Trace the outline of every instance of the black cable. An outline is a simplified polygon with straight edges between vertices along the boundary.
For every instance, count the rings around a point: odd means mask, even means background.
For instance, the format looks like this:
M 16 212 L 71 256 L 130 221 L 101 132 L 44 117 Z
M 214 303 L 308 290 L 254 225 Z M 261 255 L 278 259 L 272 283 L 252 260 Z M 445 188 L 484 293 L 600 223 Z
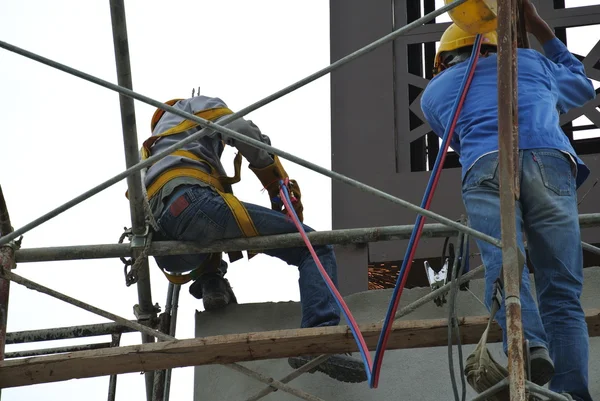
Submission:
M 468 257 L 466 250 L 469 238 L 465 235 L 461 235 L 459 241 L 460 251 L 459 255 L 455 259 L 453 264 L 452 279 L 452 286 L 450 292 L 448 319 L 448 347 L 449 367 L 452 385 L 455 398 L 455 401 L 459 401 L 458 392 L 454 369 L 452 343 L 452 327 L 454 329 L 457 340 L 460 373 L 462 390 L 461 393 L 461 400 L 466 401 L 466 381 L 464 373 L 464 367 L 462 347 L 460 339 L 460 331 L 458 323 L 456 304 L 456 299 L 458 292 L 457 277 L 461 276 Z M 457 267 L 460 259 L 460 268 Z
M 453 335 L 452 329 L 455 324 L 455 315 L 454 311 L 455 307 L 455 298 L 457 285 L 456 284 L 456 278 L 458 258 L 455 258 L 453 262 L 452 269 L 451 287 L 449 299 L 448 312 L 448 352 L 449 370 L 455 401 L 460 401 L 458 391 L 454 369 L 452 341 Z M 464 234 L 459 234 L 459 241 L 463 238 Z

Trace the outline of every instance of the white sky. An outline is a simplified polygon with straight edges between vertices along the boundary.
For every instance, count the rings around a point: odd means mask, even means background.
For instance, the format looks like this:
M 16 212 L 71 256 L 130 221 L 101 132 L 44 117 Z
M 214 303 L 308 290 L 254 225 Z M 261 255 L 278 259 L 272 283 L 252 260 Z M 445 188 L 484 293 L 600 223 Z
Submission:
M 235 111 L 329 64 L 329 2 L 309 0 L 296 4 L 274 0 L 246 1 L 128 0 L 126 6 L 134 90 L 157 100 L 191 96 L 191 88 L 201 86 L 201 94 L 220 97 Z M 9 52 L 0 49 L 0 101 L 3 153 L 0 162 L 0 180 L 15 229 L 20 227 L 125 169 L 118 94 Z M 115 83 L 116 75 L 108 0 L 79 1 L 75 0 L 36 1 L 6 0 L 0 3 L 0 39 Z M 330 169 L 330 110 L 329 77 L 325 77 L 249 115 L 272 141 L 273 145 Z M 124 286 L 123 265 L 117 258 L 105 260 L 20 264 L 16 273 L 124 317 L 133 318 L 132 307 L 137 301 L 137 289 Z M 115 243 L 130 220 L 125 180 L 25 235 L 24 248 L 72 245 Z M 260 255 L 250 262 L 240 261 L 230 265 L 228 275 L 240 303 L 298 300 L 297 270 L 276 259 Z M 8 327 L 9 332 L 104 322 L 104 319 L 12 283 Z M 2 390 L 3 401 L 30 400 L 106 400 L 109 377 L 102 377 Z M 302 187 L 306 222 L 317 230 L 331 229 L 331 180 L 289 162 L 284 162 L 288 172 Z M 201 304 L 189 295 L 187 285 L 181 290 L 177 338 L 193 338 L 194 312 Z M 117 400 L 145 400 L 144 376 L 136 373 L 118 376 Z M 248 169 L 243 169 L 243 181 L 233 188 L 244 201 L 269 205 L 258 181 Z M 192 400 L 193 368 L 174 369 L 170 396 L 172 400 Z M 11 351 L 110 341 L 108 336 L 78 340 L 6 346 Z M 155 108 L 135 101 L 139 143 L 149 135 L 149 120 Z M 151 260 L 153 302 L 165 306 L 167 282 Z M 588 52 L 597 33 L 582 34 L 582 52 Z M 139 344 L 140 336 L 136 333 L 122 336 L 122 345 Z M 572 0 L 570 6 L 594 4 L 598 1 Z M 233 152 L 228 151 L 224 163 L 229 170 Z

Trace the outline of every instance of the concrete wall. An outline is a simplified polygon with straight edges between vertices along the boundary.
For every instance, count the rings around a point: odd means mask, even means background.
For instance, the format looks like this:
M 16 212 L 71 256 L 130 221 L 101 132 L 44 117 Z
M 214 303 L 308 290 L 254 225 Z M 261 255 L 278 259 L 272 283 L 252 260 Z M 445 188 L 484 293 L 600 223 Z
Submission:
M 386 351 L 379 389 L 371 390 L 366 383 L 354 384 L 339 383 L 320 373 L 302 375 L 289 384 L 329 401 L 336 400 L 350 401 L 355 400 L 397 401 L 402 400 L 436 401 L 453 399 L 446 347 L 421 349 Z M 298 328 L 300 323 L 300 307 L 297 302 L 234 305 L 219 313 L 198 312 L 196 316 L 196 336 L 201 337 L 214 335 Z M 243 375 L 217 365 L 196 367 L 194 401 L 246 400 L 265 386 Z M 345 298 L 359 324 L 383 319 L 391 296 L 391 290 L 361 292 Z M 600 304 L 598 293 L 600 286 L 600 268 L 585 269 L 585 287 L 582 299 L 585 308 L 599 308 Z M 275 378 L 281 378 L 292 371 L 285 359 L 241 363 L 248 367 Z M 592 394 L 595 399 L 600 399 L 600 384 L 597 379 L 600 375 L 600 338 L 591 338 L 590 373 Z M 457 301 L 459 316 L 487 314 L 486 310 L 474 296 L 467 292 L 460 292 Z M 409 315 L 407 319 L 445 318 L 448 312 L 446 307 L 439 308 L 432 302 Z M 401 302 L 401 307 L 427 294 L 429 290 L 418 288 L 404 291 Z M 499 344 L 491 344 L 489 348 L 495 358 L 503 364 L 506 360 Z M 264 400 L 298 400 L 287 394 L 279 391 L 266 396 Z M 473 280 L 470 289 L 481 300 L 483 292 L 482 280 Z M 475 346 L 463 346 L 465 359 Z M 476 394 L 468 387 L 468 400 Z M 457 379 L 460 387 L 460 379 L 457 372 Z M 455 348 L 455 363 L 457 357 Z

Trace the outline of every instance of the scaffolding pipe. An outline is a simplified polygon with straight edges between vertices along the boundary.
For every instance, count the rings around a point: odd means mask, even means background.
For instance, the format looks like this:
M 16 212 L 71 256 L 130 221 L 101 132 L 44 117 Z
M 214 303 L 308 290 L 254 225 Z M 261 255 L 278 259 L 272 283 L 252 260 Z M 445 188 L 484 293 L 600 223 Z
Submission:
M 169 282 L 168 287 L 164 312 L 159 317 L 159 330 L 173 336 L 170 334 L 171 322 L 171 316 L 175 284 Z M 153 388 L 152 393 L 152 401 L 163 401 L 165 396 L 166 384 L 166 369 L 162 369 L 154 372 Z
M 309 401 L 325 401 L 320 398 L 307 393 L 302 390 L 293 388 L 288 386 L 281 382 L 273 379 L 267 376 L 251 370 L 247 368 L 242 365 L 236 364 L 227 364 L 222 366 L 224 366 L 248 376 L 283 391 L 302 399 Z
M 299 233 L 284 234 L 246 238 L 240 238 L 217 241 L 207 246 L 200 246 L 196 243 L 187 241 L 162 241 L 152 242 L 148 250 L 148 256 L 157 256 L 222 252 L 228 251 L 259 250 L 304 246 L 304 243 Z M 15 253 L 16 263 L 22 263 L 77 260 L 125 257 L 130 255 L 131 244 L 100 244 L 98 245 L 82 245 L 18 249 Z M 344 229 L 306 233 L 313 245 L 344 244 L 361 244 L 381 241 L 404 240 L 409 238 L 413 225 L 400 225 L 368 228 Z M 458 231 L 440 224 L 425 224 L 422 237 L 431 238 L 441 238 L 457 236 Z M 580 228 L 587 228 L 600 225 L 600 213 L 579 215 Z M 599 253 L 600 249 L 582 241 L 583 249 L 595 253 Z
M 305 246 L 300 233 L 290 233 L 277 235 L 230 239 L 221 241 L 217 241 L 207 246 L 200 246 L 195 242 L 175 241 L 168 241 L 152 242 L 148 250 L 148 255 L 158 256 L 188 254 L 223 252 L 224 251 L 261 250 Z M 129 244 L 103 244 L 99 245 L 90 245 L 38 248 L 21 249 L 16 252 L 16 259 L 17 263 L 108 258 L 124 257 L 128 256 L 131 248 Z M 348 229 L 313 232 L 307 234 L 313 245 L 361 243 L 408 239 L 413 225 L 400 225 L 383 227 Z M 425 225 L 423 236 L 432 238 L 453 236 L 458 232 L 439 224 Z M 600 213 L 597 220 L 600 224 Z
M 6 352 L 6 359 L 22 358 L 26 357 L 30 357 L 63 353 L 79 351 L 83 351 L 100 349 L 112 347 L 110 341 L 108 343 L 98 343 L 82 345 L 47 348 L 45 349 L 29 350 L 10 352 Z
M 161 340 L 170 341 L 168 340 L 177 341 L 175 337 L 147 327 L 134 321 L 130 321 L 119 316 L 103 310 L 63 294 L 27 279 L 11 272 L 4 272 L 4 278 L 8 279 L 33 290 L 38 291 L 56 298 L 88 311 L 96 314 L 146 334 L 151 335 Z M 252 371 L 238 364 L 224 365 L 249 375 L 259 381 L 266 382 L 263 380 L 271 380 L 273 385 L 284 391 L 294 394 L 296 390 L 281 383 L 258 373 Z
M 327 169 L 261 142 L 238 133 L 230 129 L 193 115 L 130 90 L 95 77 L 5 42 L 0 41 L 0 47 L 99 85 L 133 98 L 189 120 L 198 123 L 203 129 L 188 137 L 172 145 L 163 151 L 143 161 L 80 195 L 20 228 L 5 238 L 0 238 L 0 245 L 19 235 L 32 229 L 76 205 L 86 199 L 107 188 L 131 174 L 151 165 L 185 145 L 194 141 L 214 130 L 240 141 L 281 157 L 312 170 L 355 187 L 363 191 L 380 197 L 453 228 L 494 245 L 500 248 L 500 241 L 449 219 L 353 179 Z M 428 15 L 432 19 L 442 10 L 448 11 L 462 3 L 466 0 L 458 0 Z M 405 32 L 421 24 L 412 23 L 396 31 Z
M 95 324 L 55 328 L 24 331 L 8 333 L 6 341 L 7 344 L 16 344 L 67 339 L 88 337 L 126 333 L 132 332 L 136 332 L 137 330 L 115 323 L 102 323 Z
M 523 346 L 523 335 L 520 296 L 521 267 L 519 265 L 519 250 L 517 242 L 516 213 L 516 201 L 519 195 L 516 180 L 518 168 L 518 160 L 515 155 L 518 142 L 517 77 L 517 14 L 516 0 L 499 0 L 498 5 L 498 121 L 499 162 L 499 189 L 501 224 L 502 255 L 506 320 L 506 334 L 508 346 L 508 365 L 511 401 L 526 401 Z
M 169 335 L 176 337 L 176 328 L 178 308 L 179 297 L 181 285 L 175 285 L 172 297 L 172 304 L 170 324 L 169 331 Z M 171 381 L 172 369 L 168 369 L 165 376 L 164 401 L 169 401 L 170 395 L 170 387 Z
M 5 359 L 5 348 L 7 333 L 7 327 L 10 287 L 10 280 L 0 276 L 0 362 Z M 10 272 L 15 266 L 15 248 L 14 243 L 8 243 L 0 246 L 0 273 Z M 0 240 L 4 234 L 10 234 L 13 230 L 10 220 L 10 217 L 2 190 L 0 185 Z M 1 388 L 0 390 L 0 399 L 1 397 Z
M 25 278 L 14 273 L 5 271 L 3 274 L 4 278 L 8 279 L 28 288 L 48 295 L 90 312 L 114 321 L 122 325 L 132 328 L 145 334 L 150 335 L 163 340 L 173 340 L 174 338 L 158 331 L 143 325 L 134 321 L 130 321 L 124 318 L 68 296 Z
M 109 383 L 108 397 L 107 400 L 110 401 L 115 401 L 116 397 L 116 392 L 117 380 L 118 374 L 114 374 L 110 376 Z M 119 333 L 117 334 L 113 334 L 112 336 L 112 340 L 110 344 L 111 347 L 119 347 L 121 338 L 121 334 Z
M 123 0 L 110 0 L 110 11 L 118 85 L 132 90 L 132 81 L 125 9 Z M 130 97 L 119 94 L 121 121 L 123 134 L 126 168 L 136 165 L 140 161 L 134 104 L 134 100 Z M 142 188 L 142 180 L 140 170 L 127 177 L 128 194 L 132 224 L 132 231 L 135 236 L 143 236 L 146 230 L 144 206 L 145 193 Z M 139 316 L 146 316 L 155 317 L 156 313 L 152 300 L 148 260 L 144 257 L 138 271 L 137 290 L 138 294 Z M 153 380 L 153 372 L 145 372 L 147 400 L 151 397 L 151 387 Z M 142 343 L 148 343 L 154 342 L 154 337 L 142 333 Z M 133 249 L 133 256 L 137 257 L 140 251 Z
M 527 381 L 525 385 L 526 389 L 530 392 L 536 394 L 546 397 L 550 400 L 555 401 L 572 401 L 573 399 L 560 394 L 554 392 L 544 387 L 539 386 L 534 383 Z

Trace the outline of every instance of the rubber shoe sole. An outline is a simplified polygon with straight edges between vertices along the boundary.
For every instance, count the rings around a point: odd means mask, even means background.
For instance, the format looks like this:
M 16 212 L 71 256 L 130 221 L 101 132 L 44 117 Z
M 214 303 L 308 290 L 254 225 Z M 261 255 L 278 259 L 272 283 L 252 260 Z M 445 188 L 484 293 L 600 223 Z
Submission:
M 544 348 L 532 348 L 530 357 L 531 359 L 531 374 L 532 376 L 531 381 L 536 384 L 540 386 L 544 385 L 550 381 L 554 375 L 555 371 L 554 366 L 552 360 L 549 355 L 548 351 Z
M 343 355 L 333 355 L 320 365 L 308 371 L 308 373 L 314 373 L 318 371 L 340 382 L 353 383 L 360 383 L 367 380 L 366 372 L 362 361 Z M 292 357 L 288 359 L 288 363 L 292 368 L 297 369 L 301 367 L 315 358 L 314 356 L 300 356 L 298 357 Z

